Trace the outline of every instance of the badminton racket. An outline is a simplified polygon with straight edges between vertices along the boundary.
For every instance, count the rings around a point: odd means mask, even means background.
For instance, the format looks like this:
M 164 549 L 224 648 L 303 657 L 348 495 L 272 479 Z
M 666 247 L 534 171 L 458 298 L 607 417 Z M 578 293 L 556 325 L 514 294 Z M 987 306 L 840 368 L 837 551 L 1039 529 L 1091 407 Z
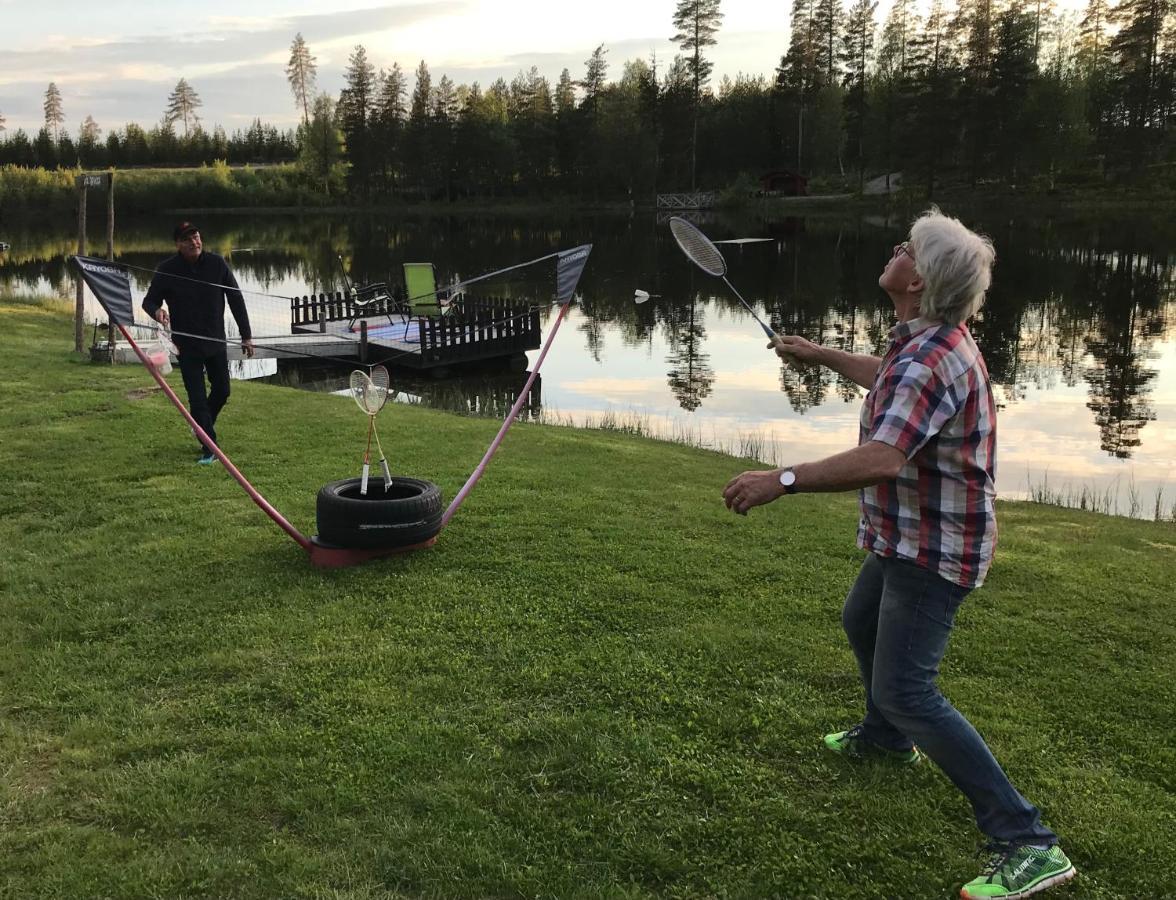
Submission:
M 679 247 L 691 262 L 709 275 L 721 278 L 748 311 L 770 339 L 774 339 L 778 336 L 768 325 L 763 322 L 752 308 L 726 277 L 727 267 L 723 256 L 712 241 L 691 223 L 679 217 L 673 217 L 669 221 L 671 231 Z
M 352 395 L 360 409 L 369 417 L 369 427 L 363 462 L 360 495 L 366 495 L 370 468 L 370 455 L 371 441 L 374 434 L 380 456 L 379 460 L 384 478 L 385 490 L 391 487 L 392 479 L 375 424 L 375 418 L 386 402 L 389 388 L 389 377 L 386 368 L 382 366 L 375 366 L 370 375 L 358 370 L 353 371 L 350 378 L 350 386 Z

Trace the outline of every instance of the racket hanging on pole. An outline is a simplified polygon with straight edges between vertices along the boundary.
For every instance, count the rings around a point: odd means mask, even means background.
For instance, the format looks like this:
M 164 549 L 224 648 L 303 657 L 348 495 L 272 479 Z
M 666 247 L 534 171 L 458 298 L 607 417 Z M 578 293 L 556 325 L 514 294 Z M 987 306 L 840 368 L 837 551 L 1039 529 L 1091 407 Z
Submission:
M 707 274 L 722 279 L 760 326 L 769 339 L 774 339 L 778 336 L 769 326 L 762 321 L 755 311 L 726 277 L 727 267 L 724 257 L 712 241 L 691 223 L 681 217 L 672 217 L 669 221 L 671 231 L 679 247 L 691 262 Z
M 371 442 L 374 434 L 386 491 L 392 487 L 392 478 L 389 468 L 375 424 L 376 417 L 387 401 L 389 390 L 389 377 L 387 369 L 381 365 L 377 365 L 372 370 L 370 375 L 359 370 L 353 371 L 350 378 L 350 387 L 352 395 L 360 409 L 369 417 L 369 425 L 362 470 L 360 494 L 366 496 L 370 469 L 370 458 Z

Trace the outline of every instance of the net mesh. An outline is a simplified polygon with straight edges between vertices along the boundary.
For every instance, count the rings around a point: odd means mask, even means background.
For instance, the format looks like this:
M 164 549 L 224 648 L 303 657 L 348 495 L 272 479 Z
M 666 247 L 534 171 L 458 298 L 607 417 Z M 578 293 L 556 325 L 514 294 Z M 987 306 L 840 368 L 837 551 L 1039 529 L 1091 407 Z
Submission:
M 670 219 L 670 229 L 676 241 L 681 249 L 693 263 L 708 274 L 714 276 L 724 276 L 727 271 L 724 258 L 712 242 L 692 224 L 681 218 L 675 217 Z

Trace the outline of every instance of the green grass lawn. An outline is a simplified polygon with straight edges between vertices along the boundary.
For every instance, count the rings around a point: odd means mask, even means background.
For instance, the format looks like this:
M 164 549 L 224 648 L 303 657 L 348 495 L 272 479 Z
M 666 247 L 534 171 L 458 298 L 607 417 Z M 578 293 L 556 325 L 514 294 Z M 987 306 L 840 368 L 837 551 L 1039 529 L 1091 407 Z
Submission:
M 822 750 L 821 735 L 857 721 L 861 692 L 840 624 L 840 605 L 863 556 L 853 545 L 856 513 L 852 496 L 794 496 L 740 519 L 721 507 L 720 488 L 746 461 L 630 436 L 527 424 L 514 427 L 486 475 L 433 548 L 344 570 L 318 571 L 219 466 L 196 467 L 189 430 L 140 366 L 99 367 L 75 358 L 67 312 L 10 300 L 0 304 L 5 344 L 0 371 L 0 897 L 296 897 L 948 897 L 976 873 L 979 836 L 965 800 L 935 768 L 857 767 Z M 983 733 L 1017 786 L 1041 807 L 1081 873 L 1058 897 L 1155 898 L 1176 892 L 1176 627 L 1176 527 L 1025 504 L 1000 505 L 1001 547 L 988 584 L 965 602 L 941 680 L 946 693 Z M 349 399 L 237 382 L 219 427 L 225 450 L 272 503 L 306 534 L 314 533 L 314 495 L 325 482 L 355 474 L 367 424 Z M 433 479 L 450 499 L 477 463 L 499 423 L 399 405 L 381 414 L 381 434 L 396 473 Z

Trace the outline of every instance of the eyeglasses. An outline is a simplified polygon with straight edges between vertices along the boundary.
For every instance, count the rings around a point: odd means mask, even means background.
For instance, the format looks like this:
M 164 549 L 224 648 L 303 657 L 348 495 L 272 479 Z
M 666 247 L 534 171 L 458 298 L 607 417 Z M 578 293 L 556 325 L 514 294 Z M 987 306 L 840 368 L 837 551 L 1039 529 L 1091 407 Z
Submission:
M 905 253 L 912 261 L 916 261 L 914 255 L 910 248 L 910 241 L 905 241 L 898 244 L 894 252 L 894 255 L 898 255 L 898 253 Z

